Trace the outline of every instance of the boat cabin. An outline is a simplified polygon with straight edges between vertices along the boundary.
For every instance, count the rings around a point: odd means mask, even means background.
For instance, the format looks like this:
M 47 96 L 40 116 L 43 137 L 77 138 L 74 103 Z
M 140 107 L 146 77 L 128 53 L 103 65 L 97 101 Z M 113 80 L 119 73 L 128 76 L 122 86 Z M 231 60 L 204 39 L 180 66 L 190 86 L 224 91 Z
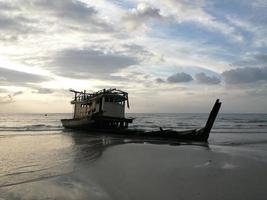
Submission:
M 132 119 L 125 119 L 125 109 L 126 105 L 129 109 L 129 104 L 128 93 L 120 90 L 114 89 L 104 89 L 94 93 L 87 93 L 85 90 L 81 92 L 73 90 L 69 90 L 74 93 L 74 97 L 71 102 L 74 106 L 74 112 L 73 119 L 91 118 L 100 122 L 103 127 L 103 123 L 109 125 L 120 127 L 128 127 L 128 123 L 132 123 Z

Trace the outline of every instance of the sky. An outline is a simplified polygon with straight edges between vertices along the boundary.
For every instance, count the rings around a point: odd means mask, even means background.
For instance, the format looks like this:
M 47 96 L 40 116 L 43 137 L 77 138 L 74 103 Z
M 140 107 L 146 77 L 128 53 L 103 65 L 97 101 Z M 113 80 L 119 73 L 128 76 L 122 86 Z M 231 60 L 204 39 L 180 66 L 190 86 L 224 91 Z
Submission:
M 59 113 L 72 112 L 72 107 L 70 103 L 72 96 L 68 89 L 85 90 L 91 92 L 106 88 L 117 88 L 128 92 L 131 106 L 127 112 L 178 113 L 209 112 L 215 100 L 219 97 L 223 103 L 222 112 L 231 113 L 267 113 L 267 0 L 114 0 L 0 0 L 0 112 L 25 113 L 29 112 L 40 113 L 48 113 L 55 112 Z

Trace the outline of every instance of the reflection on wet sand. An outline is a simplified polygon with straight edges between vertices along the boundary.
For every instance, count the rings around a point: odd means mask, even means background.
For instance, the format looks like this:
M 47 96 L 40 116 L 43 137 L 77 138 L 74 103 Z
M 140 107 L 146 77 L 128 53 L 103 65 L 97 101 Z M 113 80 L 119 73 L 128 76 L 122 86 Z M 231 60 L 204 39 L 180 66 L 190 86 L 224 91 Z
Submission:
M 125 144 L 154 144 L 161 145 L 165 144 L 172 145 L 198 145 L 208 149 L 208 143 L 193 143 L 166 141 L 143 139 L 130 139 L 103 134 L 99 135 L 92 135 L 81 133 L 64 132 L 59 134 L 51 135 L 30 136 L 32 135 L 5 136 L 1 141 L 1 160 L 0 183 L 1 196 L 12 199 L 14 194 L 24 196 L 30 199 L 32 194 L 37 199 L 42 197 L 35 196 L 33 192 L 25 194 L 25 188 L 32 187 L 38 191 L 38 185 L 46 183 L 48 184 L 44 187 L 40 186 L 39 190 L 45 190 L 49 189 L 51 185 L 55 185 L 53 191 L 57 188 L 63 188 L 60 180 L 64 179 L 64 185 L 73 185 L 74 181 L 73 178 L 79 182 L 87 182 L 90 186 L 88 176 L 85 181 L 84 178 L 81 174 L 88 174 L 86 169 L 102 156 L 104 151 L 113 146 Z
M 160 145 L 181 146 L 179 145 L 185 146 L 187 145 L 203 147 L 206 150 L 210 150 L 208 142 L 199 142 L 185 141 L 163 140 L 151 138 L 137 138 L 139 137 L 131 138 L 126 138 L 121 136 L 108 134 L 100 134 L 94 135 L 86 134 L 82 132 L 78 132 L 71 134 L 72 139 L 75 144 L 75 146 L 80 147 L 76 151 L 75 159 L 78 163 L 83 162 L 91 162 L 95 160 L 100 157 L 107 148 L 118 145 L 127 144 L 151 144 Z
M 250 190 L 257 191 L 257 199 L 262 199 L 267 193 L 265 189 L 267 184 L 266 164 L 260 161 L 252 160 L 248 157 L 234 156 L 230 152 L 226 153 L 217 151 L 207 143 L 200 143 L 180 141 L 179 142 L 132 138 L 125 138 L 109 135 L 91 135 L 78 132 L 63 132 L 52 135 L 45 135 L 35 136 L 23 135 L 11 137 L 3 137 L 0 141 L 1 158 L 0 179 L 0 199 L 23 199 L 27 200 L 44 199 L 114 199 L 118 200 L 139 199 L 253 199 L 254 195 Z
M 46 179 L 59 176 L 68 173 L 72 171 L 71 161 L 73 157 L 72 147 L 73 143 L 72 139 L 63 135 L 56 134 L 54 135 L 45 135 L 33 136 L 29 135 L 7 136 L 1 138 L 0 143 L 0 157 L 1 161 L 0 176 L 0 188 L 18 185 L 26 183 L 35 182 Z

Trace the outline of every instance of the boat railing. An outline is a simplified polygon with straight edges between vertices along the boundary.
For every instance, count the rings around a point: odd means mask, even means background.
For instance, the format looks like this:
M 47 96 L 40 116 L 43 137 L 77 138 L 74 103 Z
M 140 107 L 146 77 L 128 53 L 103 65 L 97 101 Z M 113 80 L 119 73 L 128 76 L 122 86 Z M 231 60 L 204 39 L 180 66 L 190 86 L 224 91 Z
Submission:
M 123 97 L 121 98 L 125 101 L 128 101 L 128 93 L 120 90 L 118 90 L 115 88 L 112 88 L 108 89 L 103 89 L 97 92 L 91 93 L 87 93 L 86 90 L 82 91 L 78 91 L 71 89 L 69 90 L 72 92 L 74 92 L 74 96 L 72 101 L 71 102 L 72 104 L 79 103 L 88 103 L 94 99 L 96 98 L 100 98 L 106 95 L 111 95 L 118 96 Z

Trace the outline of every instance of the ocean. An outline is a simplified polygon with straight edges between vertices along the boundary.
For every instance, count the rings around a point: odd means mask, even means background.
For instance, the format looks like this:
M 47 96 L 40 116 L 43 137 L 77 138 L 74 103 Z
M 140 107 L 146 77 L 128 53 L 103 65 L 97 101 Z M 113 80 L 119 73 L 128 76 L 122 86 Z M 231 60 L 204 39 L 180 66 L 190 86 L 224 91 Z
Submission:
M 220 113 L 211 132 L 208 143 L 188 143 L 176 141 L 162 141 L 119 138 L 105 134 L 93 135 L 89 133 L 71 131 L 62 129 L 60 119 L 73 117 L 71 114 L 1 114 L 0 119 L 0 199 L 129 199 L 266 199 L 267 191 L 267 114 L 226 114 Z M 199 128 L 205 126 L 208 114 L 145 114 L 130 114 L 126 116 L 136 118 L 130 128 L 148 130 L 158 130 L 160 126 L 164 129 L 184 130 Z

